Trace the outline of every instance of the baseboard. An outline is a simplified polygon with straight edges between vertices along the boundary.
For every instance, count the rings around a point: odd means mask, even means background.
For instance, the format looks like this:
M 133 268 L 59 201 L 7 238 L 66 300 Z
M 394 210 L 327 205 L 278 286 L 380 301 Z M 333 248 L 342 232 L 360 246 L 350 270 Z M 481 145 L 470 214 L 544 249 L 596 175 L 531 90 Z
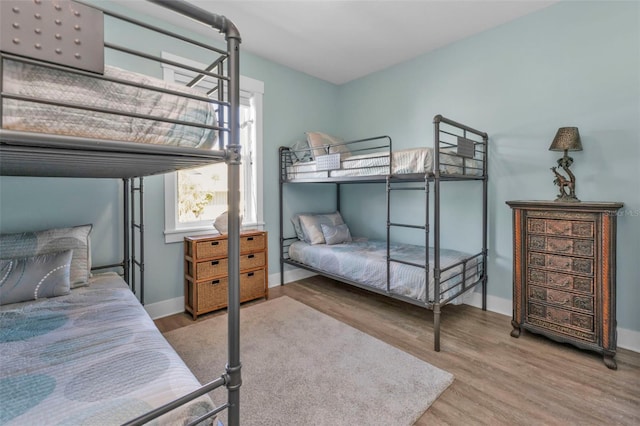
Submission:
M 316 273 L 300 268 L 296 268 L 285 271 L 284 276 L 284 283 L 288 283 L 302 279 L 317 275 Z M 275 287 L 280 285 L 281 281 L 281 274 L 279 273 L 269 274 L 269 287 Z
M 147 312 L 152 319 L 156 319 L 171 315 L 178 313 L 184 312 L 184 297 L 179 297 L 170 299 L 150 304 L 145 304 L 144 307 Z
M 640 331 L 631 330 L 618 327 L 617 330 L 617 347 L 629 350 L 640 353 Z M 489 295 L 487 295 L 487 310 L 511 317 L 512 315 L 512 300 Z M 472 292 L 469 297 L 464 299 L 466 304 L 480 308 L 482 307 L 482 294 L 477 292 Z

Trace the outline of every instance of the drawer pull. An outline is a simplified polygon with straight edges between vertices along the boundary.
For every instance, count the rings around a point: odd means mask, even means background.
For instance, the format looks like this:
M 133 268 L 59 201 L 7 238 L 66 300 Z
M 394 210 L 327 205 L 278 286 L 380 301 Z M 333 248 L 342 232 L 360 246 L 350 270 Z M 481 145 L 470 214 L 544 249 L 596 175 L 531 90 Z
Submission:
M 251 259 L 255 257 L 255 255 L 254 254 L 250 254 L 246 257 L 250 259 Z
M 253 272 L 251 272 L 246 275 L 249 277 L 255 276 L 253 275 L 256 273 Z
M 215 246 L 219 244 L 219 241 L 212 241 L 211 244 L 213 246 Z
M 214 280 L 210 283 L 213 285 L 218 285 L 220 282 L 220 280 Z
M 253 241 L 254 239 L 254 237 L 247 237 L 247 241 Z
M 211 261 L 211 265 L 214 266 L 219 264 L 219 261 L 215 260 L 217 261 Z

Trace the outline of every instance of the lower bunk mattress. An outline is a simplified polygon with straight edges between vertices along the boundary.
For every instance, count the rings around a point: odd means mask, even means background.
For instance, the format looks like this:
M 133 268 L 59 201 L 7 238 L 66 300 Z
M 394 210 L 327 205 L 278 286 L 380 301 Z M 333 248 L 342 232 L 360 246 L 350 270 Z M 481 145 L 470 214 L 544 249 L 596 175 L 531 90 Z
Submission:
M 324 272 L 379 290 L 387 291 L 387 266 L 386 261 L 387 253 L 386 242 L 382 241 L 368 240 L 332 245 L 321 244 L 313 245 L 300 241 L 293 242 L 289 248 L 290 259 Z M 440 249 L 440 270 L 467 260 L 466 262 L 453 267 L 441 274 L 440 298 L 434 297 L 434 282 L 433 271 L 434 249 L 429 247 L 429 270 L 428 287 L 424 268 L 397 262 L 390 262 L 390 293 L 427 303 L 442 302 L 461 293 L 463 280 L 466 286 L 470 286 L 477 282 L 481 275 L 479 258 L 463 252 L 447 249 Z M 426 247 L 406 244 L 390 244 L 390 258 L 422 265 L 426 262 Z
M 73 289 L 69 295 L 34 301 L 0 306 L 0 424 L 31 425 L 64 425 L 68 424 L 105 425 L 120 424 L 199 388 L 200 384 L 155 326 L 152 320 L 120 277 L 111 273 L 96 275 L 87 287 Z M 207 395 L 159 418 L 155 424 L 185 424 L 213 409 L 213 403 Z
M 316 161 L 304 162 L 297 162 L 287 167 L 287 178 L 292 180 L 297 179 L 308 179 L 386 175 L 392 175 L 433 173 L 435 166 L 435 155 L 434 148 L 417 148 L 394 151 L 391 154 L 391 166 L 389 152 L 382 152 L 348 156 L 340 160 L 340 168 L 333 170 L 318 171 Z M 458 156 L 450 150 L 440 150 L 440 172 L 444 174 L 451 174 L 469 176 L 482 176 L 483 172 L 482 164 L 480 160 Z

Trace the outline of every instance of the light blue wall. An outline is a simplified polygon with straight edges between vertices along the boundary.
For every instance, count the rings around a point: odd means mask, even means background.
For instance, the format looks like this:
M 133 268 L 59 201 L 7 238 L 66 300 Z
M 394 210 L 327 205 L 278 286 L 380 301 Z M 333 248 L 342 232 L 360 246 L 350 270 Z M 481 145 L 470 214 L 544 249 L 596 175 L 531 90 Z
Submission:
M 4 233 L 90 223 L 94 224 L 92 235 L 92 250 L 94 265 L 118 262 L 122 256 L 121 219 L 121 181 L 111 180 L 0 177 L 0 231 Z M 264 217 L 269 232 L 270 264 L 271 272 L 278 272 L 278 197 L 277 148 L 281 145 L 290 145 L 308 129 L 325 129 L 334 126 L 337 119 L 335 104 L 338 88 L 334 85 L 295 71 L 243 51 L 241 58 L 241 74 L 263 81 L 265 85 L 264 104 L 264 167 L 262 179 L 264 183 Z M 164 244 L 164 184 L 162 176 L 145 178 L 145 240 L 146 274 L 145 303 L 153 303 L 181 296 L 183 291 L 183 253 L 181 243 Z M 197 49 L 186 51 L 159 37 L 149 37 L 128 27 L 108 22 L 105 31 L 112 38 L 156 54 L 166 51 L 206 63 Z M 120 55 L 108 54 L 109 64 L 161 77 L 160 67 L 123 59 Z M 122 11 L 119 7 L 111 5 L 111 10 Z
M 556 194 L 550 169 L 562 153 L 547 151 L 557 129 L 564 126 L 579 126 L 584 150 L 573 154 L 578 196 L 583 200 L 624 202 L 625 206 L 618 222 L 618 325 L 640 331 L 640 310 L 636 309 L 640 296 L 640 264 L 637 257 L 640 249 L 640 4 L 636 2 L 562 2 L 539 12 L 399 65 L 342 86 L 339 95 L 341 135 L 353 138 L 376 134 L 391 134 L 396 148 L 432 145 L 432 118 L 437 113 L 490 133 L 489 192 L 489 294 L 510 300 L 512 292 L 512 235 L 511 212 L 505 201 L 519 199 L 552 200 Z M 384 189 L 361 185 L 346 193 L 351 205 L 342 209 L 356 233 L 379 234 L 384 226 L 384 207 L 373 208 L 374 202 L 384 202 Z M 444 191 L 443 205 L 447 212 L 443 236 L 453 246 L 468 239 L 465 230 L 471 208 L 479 205 L 466 202 L 474 190 L 451 184 Z M 417 206 L 407 203 L 401 208 L 421 214 Z

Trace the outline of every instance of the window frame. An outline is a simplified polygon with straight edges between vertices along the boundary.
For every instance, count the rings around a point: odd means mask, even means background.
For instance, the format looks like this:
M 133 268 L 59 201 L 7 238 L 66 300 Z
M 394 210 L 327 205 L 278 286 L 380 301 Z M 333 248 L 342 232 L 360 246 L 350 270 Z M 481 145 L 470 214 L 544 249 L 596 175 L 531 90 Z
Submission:
M 256 137 L 255 144 L 253 179 L 256 185 L 256 222 L 242 224 L 243 229 L 250 228 L 264 229 L 263 202 L 263 186 L 261 177 L 263 173 L 263 106 L 264 82 L 244 76 L 240 76 L 240 84 L 241 98 L 250 99 L 255 111 L 255 133 Z M 206 226 L 202 224 L 187 226 L 178 222 L 178 207 L 177 172 L 172 172 L 164 174 L 164 192 L 165 222 L 164 227 L 165 243 L 183 242 L 185 236 L 190 236 L 206 234 L 217 234 L 211 223 Z M 162 64 L 164 81 L 172 82 L 189 81 L 193 77 L 190 72 L 167 64 Z M 162 52 L 162 57 L 173 61 L 200 68 L 207 66 L 166 52 Z

